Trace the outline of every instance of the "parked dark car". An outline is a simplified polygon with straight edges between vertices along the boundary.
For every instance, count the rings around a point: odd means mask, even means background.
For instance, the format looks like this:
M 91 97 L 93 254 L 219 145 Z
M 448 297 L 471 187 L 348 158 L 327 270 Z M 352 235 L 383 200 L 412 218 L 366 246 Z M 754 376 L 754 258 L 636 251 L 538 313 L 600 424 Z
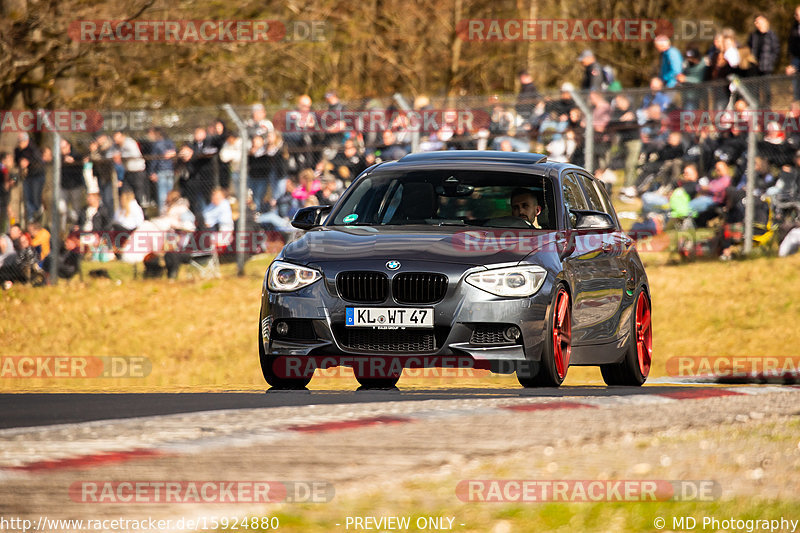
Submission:
M 446 358 L 468 359 L 477 367 L 508 373 L 515 371 L 522 386 L 560 386 L 570 365 L 599 366 L 608 385 L 641 385 L 648 376 L 652 357 L 651 302 L 647 276 L 632 240 L 623 231 L 603 185 L 582 168 L 568 164 L 547 162 L 544 155 L 485 151 L 448 151 L 412 154 L 397 161 L 375 165 L 364 171 L 333 206 L 312 206 L 298 212 L 292 225 L 306 231 L 301 238 L 286 245 L 270 266 L 263 282 L 259 334 L 260 363 L 267 383 L 278 388 L 306 387 L 317 364 L 351 366 L 363 387 L 394 387 L 405 360 L 409 365 L 440 366 Z M 373 372 L 378 365 L 359 364 L 386 359 L 401 363 L 382 375 Z

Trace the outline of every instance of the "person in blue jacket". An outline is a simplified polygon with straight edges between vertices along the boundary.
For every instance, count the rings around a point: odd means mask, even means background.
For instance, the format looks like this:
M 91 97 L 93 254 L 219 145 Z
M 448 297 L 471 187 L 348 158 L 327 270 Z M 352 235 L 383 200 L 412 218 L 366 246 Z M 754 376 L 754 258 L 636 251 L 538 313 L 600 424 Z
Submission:
M 683 58 L 679 50 L 671 45 L 670 39 L 664 35 L 658 35 L 655 40 L 655 47 L 661 53 L 660 77 L 664 83 L 665 87 L 670 88 L 674 87 L 678 82 L 677 77 L 682 71 Z

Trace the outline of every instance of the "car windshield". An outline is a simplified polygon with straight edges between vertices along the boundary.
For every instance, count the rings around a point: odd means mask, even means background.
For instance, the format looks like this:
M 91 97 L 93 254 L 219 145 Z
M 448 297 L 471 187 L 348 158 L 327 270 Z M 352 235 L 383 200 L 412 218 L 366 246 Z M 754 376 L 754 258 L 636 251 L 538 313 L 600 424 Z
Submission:
M 464 170 L 416 170 L 402 173 L 385 171 L 376 173 L 357 182 L 338 207 L 327 224 L 337 226 L 359 225 L 376 226 L 431 225 L 442 226 L 446 225 L 523 228 L 555 229 L 555 206 L 552 181 L 546 177 L 523 173 Z

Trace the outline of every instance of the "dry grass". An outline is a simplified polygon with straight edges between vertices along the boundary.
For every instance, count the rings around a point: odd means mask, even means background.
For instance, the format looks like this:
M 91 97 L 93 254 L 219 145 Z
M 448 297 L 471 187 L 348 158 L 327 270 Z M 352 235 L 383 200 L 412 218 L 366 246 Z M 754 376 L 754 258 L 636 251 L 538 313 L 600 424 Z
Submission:
M 248 262 L 245 277 L 234 277 L 235 265 L 224 265 L 224 279 L 207 281 L 132 280 L 130 266 L 102 264 L 123 281 L 89 280 L 43 289 L 15 285 L 11 290 L 0 293 L 0 355 L 145 356 L 151 360 L 152 372 L 145 378 L 111 379 L 0 379 L 0 388 L 6 392 L 18 391 L 101 390 L 118 391 L 263 390 L 264 386 L 257 360 L 256 332 L 261 280 L 268 261 L 265 257 Z M 756 356 L 793 355 L 800 344 L 800 328 L 795 327 L 800 313 L 800 255 L 784 259 L 759 259 L 729 263 L 710 262 L 678 266 L 649 265 L 648 270 L 654 300 L 653 307 L 655 361 L 651 376 L 664 376 L 666 359 L 673 356 L 701 355 Z M 402 378 L 400 387 L 490 387 L 517 386 L 514 377 L 493 375 L 478 379 L 422 378 Z M 567 384 L 600 384 L 599 371 L 593 368 L 571 368 Z M 354 378 L 330 378 L 312 380 L 312 389 L 356 388 Z

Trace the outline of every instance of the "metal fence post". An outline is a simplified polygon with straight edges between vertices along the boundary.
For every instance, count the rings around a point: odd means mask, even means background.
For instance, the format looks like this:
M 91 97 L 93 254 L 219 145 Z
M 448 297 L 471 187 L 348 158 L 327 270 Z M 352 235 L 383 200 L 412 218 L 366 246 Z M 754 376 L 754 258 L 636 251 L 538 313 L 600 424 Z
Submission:
M 406 112 L 410 112 L 414 110 L 408 103 L 403 96 L 399 93 L 395 93 L 393 96 L 394 101 L 395 101 L 400 109 Z M 420 141 L 420 133 L 419 129 L 416 129 L 411 132 L 411 152 L 415 153 L 419 151 Z M 421 119 L 418 123 L 422 124 Z
M 747 151 L 747 155 L 745 213 L 744 254 L 748 255 L 752 252 L 753 244 L 753 231 L 755 200 L 754 198 L 755 178 L 755 160 L 757 153 L 756 145 L 757 115 L 758 102 L 737 76 L 732 76 L 731 79 L 737 90 L 746 101 L 750 112 L 750 122 L 748 130 Z
M 236 113 L 230 104 L 223 104 L 223 109 L 237 126 L 241 140 L 241 155 L 239 185 L 239 223 L 236 232 L 237 268 L 237 275 L 244 276 L 244 267 L 246 256 L 245 251 L 246 233 L 246 223 L 247 211 L 246 207 L 248 191 L 248 154 L 249 138 L 246 126 Z M 251 238 L 250 245 L 254 242 Z
M 584 135 L 584 166 L 589 173 L 594 173 L 594 138 L 595 134 L 594 129 L 592 111 L 588 104 L 574 88 L 569 92 L 575 103 L 585 116 L 586 124 Z
M 53 146 L 52 150 L 53 158 L 53 187 L 51 221 L 50 279 L 50 283 L 54 285 L 58 284 L 58 271 L 61 242 L 61 238 L 60 215 L 59 208 L 61 193 L 61 150 L 60 145 L 61 137 L 47 115 L 45 110 L 41 109 L 38 111 L 46 130 L 50 131 L 53 136 Z

